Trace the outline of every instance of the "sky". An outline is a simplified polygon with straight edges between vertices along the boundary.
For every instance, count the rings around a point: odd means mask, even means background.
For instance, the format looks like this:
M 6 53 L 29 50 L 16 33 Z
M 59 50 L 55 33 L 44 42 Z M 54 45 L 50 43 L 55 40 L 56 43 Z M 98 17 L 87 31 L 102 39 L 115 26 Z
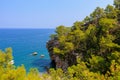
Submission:
M 72 26 L 75 21 L 80 21 L 82 20 L 92 12 L 95 8 L 99 6 L 100 7 L 104 8 L 109 4 L 113 5 L 113 0 L 0 0 L 0 28 L 54 28 L 60 25 L 69 26 L 67 27 Z

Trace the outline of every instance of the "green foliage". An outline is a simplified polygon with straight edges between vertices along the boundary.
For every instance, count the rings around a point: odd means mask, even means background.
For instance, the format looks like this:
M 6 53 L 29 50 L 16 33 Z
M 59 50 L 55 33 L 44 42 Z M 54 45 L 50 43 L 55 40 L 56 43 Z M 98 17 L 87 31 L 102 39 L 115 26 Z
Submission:
M 105 59 L 103 57 L 99 56 L 92 55 L 91 57 L 93 58 L 89 58 L 89 62 L 90 70 L 94 72 L 101 72 L 101 73 L 105 71 L 105 69 L 104 71 L 105 67 L 107 64 L 105 61 Z M 104 65 L 104 66 L 103 67 L 103 65 Z
M 35 69 L 30 69 L 30 71 L 27 76 L 26 79 L 27 80 L 43 80 L 40 78 L 40 74 L 37 69 L 33 68 Z
M 86 16 L 84 20 L 84 23 L 86 23 L 90 22 L 90 17 L 88 16 Z
M 58 70 L 50 69 L 50 72 L 51 80 L 60 80 L 64 78 L 65 78 L 65 76 L 62 70 L 63 69 L 56 69 Z
M 115 7 L 111 5 L 108 5 L 105 9 L 98 7 L 88 16 L 82 21 L 76 21 L 73 25 L 72 27 L 58 26 L 56 29 L 56 34 L 51 35 L 51 39 L 54 43 L 55 40 L 55 45 L 53 45 L 51 50 L 52 50 L 53 54 L 60 56 L 62 56 L 62 61 L 67 60 L 68 66 L 67 70 L 63 72 L 62 68 L 65 66 L 64 65 L 59 69 L 56 70 L 52 69 L 49 70 L 49 73 L 45 73 L 43 74 L 39 73 L 37 69 L 31 69 L 27 74 L 24 65 L 17 67 L 10 63 L 11 60 L 13 60 L 12 53 L 12 49 L 8 48 L 4 51 L 0 51 L 0 80 L 120 80 L 120 30 L 119 25 L 120 5 L 120 0 L 114 0 L 114 3 Z M 72 66 L 71 63 L 70 63 L 72 60 Z
M 72 67 L 69 62 L 68 66 L 69 64 L 68 70 L 64 73 L 62 74 L 66 75 L 66 78 L 64 75 L 64 78 L 59 76 L 57 74 L 56 76 L 64 80 L 65 77 L 65 79 L 68 80 L 119 80 L 120 78 L 120 31 L 119 24 L 120 4 L 120 0 L 114 0 L 114 3 L 115 7 L 111 5 L 108 5 L 105 9 L 98 7 L 89 15 L 91 16 L 86 16 L 86 18 L 82 21 L 76 21 L 71 28 L 71 30 L 67 31 L 65 30 L 65 26 L 58 30 L 58 27 L 57 29 L 58 33 L 57 31 L 56 35 L 62 34 L 59 36 L 58 37 L 58 44 L 57 46 L 53 46 L 53 52 L 57 54 L 55 55 L 61 55 L 62 53 L 64 59 L 62 60 L 69 60 L 73 62 L 73 66 Z M 76 56 L 72 58 L 71 55 L 72 55 Z M 53 71 L 54 74 L 58 72 L 54 71 Z M 80 57 L 80 61 L 79 59 Z M 77 65 L 76 63 L 77 61 Z
M 55 54 L 62 54 L 62 51 L 59 49 L 55 47 L 54 46 L 53 51 Z
M 0 66 L 4 67 L 5 68 L 8 66 L 12 65 L 10 64 L 9 64 L 13 57 L 12 56 L 12 49 L 10 48 L 8 48 L 4 51 L 6 52 L 0 51 L 0 58 L 1 56 L 0 61 Z
M 116 24 L 116 20 L 112 19 L 102 18 L 101 20 L 100 18 L 99 24 L 102 28 L 102 31 L 105 32 L 109 31 L 109 29 L 113 28 Z
M 67 34 L 69 31 L 70 30 L 69 27 L 66 27 L 61 25 L 62 26 L 58 26 L 56 29 L 56 32 L 58 36 L 59 37 L 64 35 L 68 35 Z
M 113 19 L 117 18 L 117 12 L 113 6 L 112 5 L 108 5 L 105 10 L 106 16 L 108 18 Z
M 16 67 L 12 64 L 9 62 L 13 59 L 12 54 L 12 49 L 10 48 L 8 48 L 4 51 L 6 52 L 0 51 L 0 80 L 42 80 L 40 76 L 39 75 L 38 71 L 35 69 L 31 69 L 29 73 L 27 75 L 24 65 L 17 67 Z
M 72 27 L 72 31 L 73 30 L 83 29 L 83 25 L 82 27 L 83 23 L 83 22 L 76 21 Z
M 93 11 L 94 12 L 90 14 L 91 20 L 95 20 L 101 18 L 101 17 L 105 17 L 104 9 L 99 7 L 98 7 Z
M 114 4 L 117 9 L 120 9 L 120 0 L 114 0 Z
M 74 49 L 74 45 L 73 44 L 69 42 L 65 42 L 63 47 L 61 48 L 63 49 L 60 49 L 56 47 L 53 48 L 53 52 L 56 54 L 60 54 L 64 55 L 64 54 L 69 52 L 73 50 Z
M 73 43 L 67 42 L 65 44 L 65 50 L 66 52 L 70 52 L 70 51 L 74 50 L 74 46 Z

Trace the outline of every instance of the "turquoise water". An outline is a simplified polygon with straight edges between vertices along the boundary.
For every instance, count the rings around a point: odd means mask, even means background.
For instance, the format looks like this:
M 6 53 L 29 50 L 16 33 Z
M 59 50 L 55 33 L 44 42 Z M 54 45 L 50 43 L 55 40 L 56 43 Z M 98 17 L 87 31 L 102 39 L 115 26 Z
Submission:
M 16 66 L 20 66 L 20 65 L 24 64 L 25 67 L 28 72 L 30 68 L 35 68 L 33 67 L 39 68 L 37 69 L 41 72 L 45 72 L 45 66 L 49 66 L 50 62 L 50 58 L 48 52 L 46 48 L 46 43 L 49 39 L 49 37 L 53 32 L 54 34 L 54 29 L 0 29 L 0 49 L 4 50 L 5 48 L 10 47 L 12 48 L 13 52 L 14 59 L 15 63 Z M 35 56 L 30 55 L 34 52 L 36 52 L 39 54 Z M 45 55 L 44 58 L 40 58 L 40 55 L 43 54 Z

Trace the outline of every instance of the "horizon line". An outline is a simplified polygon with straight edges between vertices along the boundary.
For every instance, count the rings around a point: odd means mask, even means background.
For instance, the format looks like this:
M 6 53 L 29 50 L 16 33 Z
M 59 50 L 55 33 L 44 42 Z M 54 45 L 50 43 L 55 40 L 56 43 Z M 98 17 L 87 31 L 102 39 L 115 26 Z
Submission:
M 56 29 L 56 27 L 54 28 L 46 28 L 48 27 L 44 28 L 22 28 L 24 27 L 20 28 L 14 28 L 10 27 L 12 28 L 0 28 L 1 29 Z

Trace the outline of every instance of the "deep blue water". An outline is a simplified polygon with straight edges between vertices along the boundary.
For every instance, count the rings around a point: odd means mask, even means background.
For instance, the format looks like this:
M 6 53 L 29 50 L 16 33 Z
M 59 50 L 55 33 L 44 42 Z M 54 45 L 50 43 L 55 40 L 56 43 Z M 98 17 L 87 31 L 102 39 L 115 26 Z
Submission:
M 11 47 L 13 51 L 13 55 L 16 67 L 17 66 L 21 66 L 19 65 L 24 64 L 25 67 L 28 72 L 30 68 L 39 68 L 37 69 L 41 72 L 44 72 L 45 70 L 45 66 L 49 66 L 50 62 L 50 58 L 48 52 L 46 48 L 46 43 L 49 39 L 49 36 L 54 33 L 54 29 L 0 29 L 0 48 L 1 50 L 5 50 L 5 48 L 10 47 Z M 35 56 L 33 56 L 30 54 L 34 52 L 36 52 L 39 54 Z M 43 54 L 46 56 L 44 58 L 40 58 L 40 55 Z

